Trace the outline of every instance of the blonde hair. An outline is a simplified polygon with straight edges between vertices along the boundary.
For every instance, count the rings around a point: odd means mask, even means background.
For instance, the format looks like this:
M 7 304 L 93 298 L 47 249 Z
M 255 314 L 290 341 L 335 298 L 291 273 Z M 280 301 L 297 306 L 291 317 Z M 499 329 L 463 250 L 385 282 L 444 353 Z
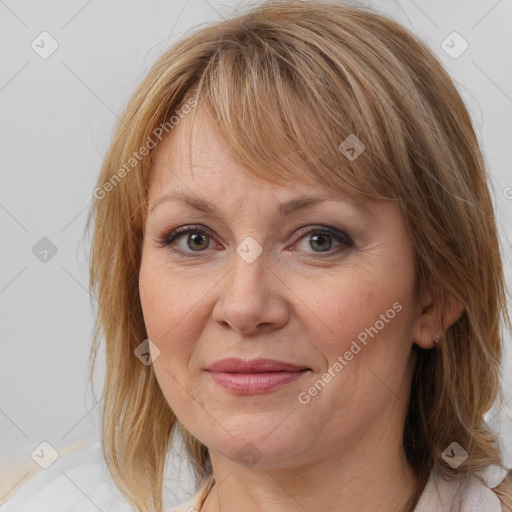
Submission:
M 483 416 L 502 395 L 500 380 L 502 350 L 501 319 L 510 327 L 497 232 L 484 162 L 468 112 L 450 77 L 425 44 L 393 20 L 367 10 L 327 2 L 294 0 L 266 2 L 244 13 L 208 25 L 187 36 L 162 55 L 134 94 L 121 118 L 99 175 L 87 229 L 95 222 L 90 261 L 90 286 L 99 301 L 91 357 L 91 377 L 102 337 L 106 345 L 106 373 L 102 414 L 102 448 L 111 475 L 128 501 L 143 511 L 161 511 L 164 466 L 175 434 L 181 432 L 196 475 L 196 485 L 207 482 L 207 492 L 213 485 L 208 449 L 182 427 L 163 396 L 151 365 L 140 364 L 133 351 L 147 337 L 138 292 L 138 276 L 147 205 L 148 174 L 154 162 L 156 140 L 173 128 L 177 119 L 188 115 L 192 124 L 199 111 L 206 111 L 239 160 L 257 176 L 283 184 L 289 179 L 310 182 L 312 177 L 358 201 L 368 198 L 394 200 L 400 209 L 416 255 L 417 293 L 427 289 L 434 296 L 441 319 L 451 296 L 464 304 L 464 314 L 446 331 L 437 350 L 423 350 L 413 344 L 416 360 L 403 438 L 406 457 L 418 476 L 418 487 L 407 508 L 413 509 L 433 468 L 446 478 L 464 480 L 470 474 L 481 478 L 488 464 L 502 465 L 497 440 Z M 469 453 L 467 459 L 456 470 L 445 463 L 440 454 L 455 440 Z M 338 147 L 347 137 L 355 135 L 366 147 L 356 159 L 347 158 Z M 497 491 L 506 506 L 512 506 L 511 486 L 508 478 Z

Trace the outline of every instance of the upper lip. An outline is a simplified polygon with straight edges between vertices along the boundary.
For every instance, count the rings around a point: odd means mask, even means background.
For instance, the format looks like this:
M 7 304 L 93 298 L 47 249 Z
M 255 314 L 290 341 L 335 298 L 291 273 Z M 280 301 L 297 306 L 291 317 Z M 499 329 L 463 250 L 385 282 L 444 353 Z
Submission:
M 308 367 L 278 360 L 262 358 L 249 360 L 244 360 L 237 358 L 226 358 L 217 361 L 204 370 L 214 372 L 239 373 L 257 373 L 282 371 L 289 372 L 295 372 L 309 369 Z

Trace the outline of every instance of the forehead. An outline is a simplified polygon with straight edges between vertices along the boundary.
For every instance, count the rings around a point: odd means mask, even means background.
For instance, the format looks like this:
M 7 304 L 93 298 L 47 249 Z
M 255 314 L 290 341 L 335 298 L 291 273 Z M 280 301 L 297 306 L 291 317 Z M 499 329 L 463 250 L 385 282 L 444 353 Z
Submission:
M 151 214 L 159 204 L 176 201 L 207 213 L 215 213 L 218 209 L 218 204 L 225 213 L 228 209 L 240 217 L 265 215 L 268 208 L 278 211 L 280 215 L 285 215 L 308 206 L 329 201 L 332 207 L 343 205 L 345 214 L 358 212 L 371 222 L 376 221 L 377 201 L 366 198 L 353 197 L 328 185 L 305 164 L 300 178 L 280 182 L 272 181 L 270 176 L 259 177 L 238 161 L 233 150 L 219 134 L 214 125 L 206 114 L 198 114 L 193 123 L 189 122 L 190 116 L 183 119 L 163 140 L 157 151 L 154 165 L 149 174 L 148 205 L 148 213 Z M 286 159 L 286 148 L 282 156 Z
M 297 156 L 297 152 L 285 147 L 279 147 L 279 157 L 283 160 L 275 165 L 286 169 L 288 176 L 278 181 L 275 174 L 259 167 L 256 172 L 240 163 L 231 147 L 221 135 L 205 109 L 197 108 L 195 112 L 181 120 L 162 141 L 157 149 L 155 162 L 149 173 L 147 203 L 149 214 L 157 203 L 169 200 L 169 196 L 176 195 L 186 196 L 201 201 L 203 211 L 212 210 L 204 203 L 222 204 L 224 208 L 250 215 L 259 215 L 270 205 L 272 210 L 277 208 L 283 215 L 306 206 L 328 200 L 342 204 L 352 212 L 358 212 L 368 219 L 374 220 L 380 201 L 356 193 L 352 190 L 341 190 L 338 182 L 338 186 L 329 185 L 320 171 L 314 170 Z M 245 147 L 241 150 L 246 156 L 254 149 Z M 339 165 L 333 173 L 345 172 Z M 194 201 L 194 208 L 198 205 L 198 201 Z M 235 137 L 239 141 L 245 137 Z M 252 145 L 249 139 L 247 146 Z
M 150 172 L 149 179 L 149 198 L 162 192 L 192 190 L 202 192 L 229 193 L 242 187 L 261 191 L 265 189 L 283 197 L 309 192 L 313 187 L 316 193 L 321 191 L 325 194 L 333 195 L 331 191 L 321 183 L 320 179 L 312 174 L 305 180 L 290 180 L 285 183 L 277 183 L 262 179 L 237 160 L 230 146 L 218 133 L 207 114 L 199 113 L 193 123 L 189 123 L 189 117 L 184 119 L 164 138 L 157 151 L 155 163 Z

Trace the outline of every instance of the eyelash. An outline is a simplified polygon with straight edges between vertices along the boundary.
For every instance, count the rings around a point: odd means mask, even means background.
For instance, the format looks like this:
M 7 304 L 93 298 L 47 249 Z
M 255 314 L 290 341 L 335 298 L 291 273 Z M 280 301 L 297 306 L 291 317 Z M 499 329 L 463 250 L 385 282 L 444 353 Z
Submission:
M 182 235 L 192 233 L 206 234 L 211 238 L 213 238 L 208 230 L 198 226 L 182 226 L 171 231 L 163 237 L 156 240 L 160 247 L 169 247 L 174 252 L 183 257 L 200 257 L 204 251 L 184 251 L 170 247 L 178 238 Z M 325 226 L 321 228 L 314 228 L 310 229 L 304 228 L 300 228 L 298 232 L 306 231 L 306 234 L 326 234 L 333 237 L 343 246 L 339 249 L 326 251 L 324 256 L 322 253 L 311 254 L 313 258 L 321 259 L 331 257 L 346 248 L 354 246 L 352 239 L 345 233 Z M 295 242 L 302 240 L 306 236 L 296 237 Z

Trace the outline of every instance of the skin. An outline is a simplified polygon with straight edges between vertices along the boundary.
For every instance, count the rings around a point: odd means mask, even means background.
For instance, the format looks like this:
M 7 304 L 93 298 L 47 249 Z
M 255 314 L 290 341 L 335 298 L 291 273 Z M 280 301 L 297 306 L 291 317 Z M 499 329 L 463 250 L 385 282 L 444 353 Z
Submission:
M 319 511 L 370 512 L 402 510 L 417 480 L 406 461 L 401 442 L 413 364 L 412 344 L 432 349 L 435 336 L 442 331 L 433 322 L 431 297 L 414 298 L 414 254 L 396 205 L 391 202 L 367 202 L 370 214 L 359 209 L 350 201 L 313 180 L 311 186 L 293 182 L 284 186 L 258 179 L 236 161 L 204 114 L 194 133 L 191 155 L 188 150 L 189 135 L 186 118 L 164 139 L 149 178 L 148 201 L 149 211 L 144 237 L 139 282 L 141 300 L 148 337 L 161 350 L 153 365 L 161 389 L 180 422 L 209 449 L 217 486 L 205 502 L 204 511 Z M 237 395 L 219 386 L 203 368 L 228 355 L 245 359 L 267 357 L 308 366 L 311 370 L 292 383 L 260 395 Z M 398 302 L 402 309 L 355 355 L 308 404 L 299 403 L 298 394 L 308 390 L 350 347 L 352 342 Z M 279 202 L 307 195 L 321 195 L 331 199 L 280 218 L 277 209 Z M 349 235 L 355 245 L 345 246 L 332 237 L 315 245 L 311 232 L 293 236 L 304 226 L 331 227 Z M 189 235 L 182 233 L 170 248 L 157 242 L 177 226 L 199 226 L 207 232 L 197 250 Z M 193 209 L 180 201 L 157 201 L 170 192 L 179 192 L 211 202 L 218 210 L 218 216 Z M 254 238 L 264 251 L 250 264 L 235 251 L 248 235 Z M 236 454 L 244 447 L 258 461 L 250 467 Z M 185 258 L 172 251 L 173 246 L 193 255 Z M 330 256 L 317 259 L 325 245 Z

